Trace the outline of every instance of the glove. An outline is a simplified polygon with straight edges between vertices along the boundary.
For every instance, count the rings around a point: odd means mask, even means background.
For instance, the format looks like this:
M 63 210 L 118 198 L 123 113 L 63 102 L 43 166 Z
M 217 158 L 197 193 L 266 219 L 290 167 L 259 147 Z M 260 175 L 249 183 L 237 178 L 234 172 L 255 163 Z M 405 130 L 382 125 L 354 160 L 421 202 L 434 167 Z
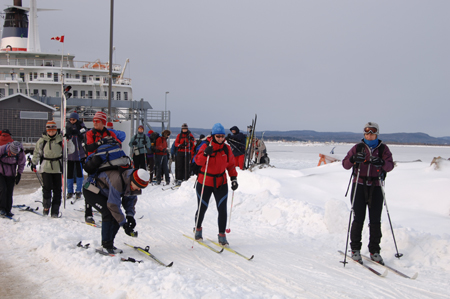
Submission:
M 378 157 L 373 157 L 373 155 L 370 159 L 370 163 L 376 167 L 382 167 L 385 163 L 385 162 L 382 158 Z
M 350 162 L 360 164 L 358 163 L 362 163 L 365 162 L 366 158 L 365 154 L 360 152 L 361 153 L 358 153 L 350 158 Z
M 181 145 L 184 147 L 186 147 L 188 145 L 186 141 Z
M 231 178 L 232 182 L 231 183 L 231 188 L 234 192 L 238 187 L 237 178 L 234 176 L 232 177 Z
M 21 177 L 21 174 L 19 173 L 17 173 L 15 178 L 15 182 L 16 186 L 20 181 Z
M 147 144 L 146 140 L 144 140 L 143 143 L 145 146 Z
M 133 229 L 136 227 L 136 222 L 133 216 L 126 216 L 127 222 L 128 224 L 129 222 L 129 226 L 132 230 Z
M 205 155 L 203 156 L 207 156 L 206 157 L 211 155 L 213 152 L 213 147 L 211 146 L 207 146 L 205 149 L 203 154 Z
M 128 222 L 126 222 L 123 226 L 125 233 L 130 236 L 134 237 L 136 233 L 133 230 L 133 228 L 131 228 L 131 224 Z
M 132 145 L 137 145 L 137 141 L 133 141 Z
M 31 170 L 34 172 L 36 172 L 36 164 L 35 166 L 32 162 L 31 165 Z

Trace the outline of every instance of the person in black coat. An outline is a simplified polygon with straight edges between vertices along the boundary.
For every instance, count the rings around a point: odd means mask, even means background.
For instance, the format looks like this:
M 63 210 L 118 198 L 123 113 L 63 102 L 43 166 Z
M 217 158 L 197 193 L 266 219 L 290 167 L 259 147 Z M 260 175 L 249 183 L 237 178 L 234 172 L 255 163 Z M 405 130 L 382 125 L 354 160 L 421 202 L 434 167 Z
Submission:
M 233 155 L 235 156 L 236 164 L 241 168 L 239 169 L 243 169 L 244 163 L 245 146 L 246 142 L 246 135 L 240 132 L 239 128 L 236 126 L 234 126 L 229 129 L 233 133 L 228 135 L 226 139 L 227 141 L 230 145 L 232 149 Z

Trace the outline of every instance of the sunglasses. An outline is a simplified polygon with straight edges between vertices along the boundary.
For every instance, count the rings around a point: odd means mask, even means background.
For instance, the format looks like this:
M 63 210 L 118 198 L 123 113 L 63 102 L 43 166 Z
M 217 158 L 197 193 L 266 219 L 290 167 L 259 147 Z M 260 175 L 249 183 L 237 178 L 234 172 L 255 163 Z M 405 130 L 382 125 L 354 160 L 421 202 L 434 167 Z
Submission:
M 56 130 L 58 129 L 54 126 L 46 126 L 46 130 Z
M 216 134 L 216 136 L 215 134 L 216 138 L 225 138 L 225 135 L 220 135 Z
M 375 134 L 377 134 L 378 131 L 377 128 L 371 127 L 368 127 L 364 128 L 364 133 L 366 134 L 370 133 Z
M 103 121 L 99 120 L 93 120 L 93 123 L 101 123 Z

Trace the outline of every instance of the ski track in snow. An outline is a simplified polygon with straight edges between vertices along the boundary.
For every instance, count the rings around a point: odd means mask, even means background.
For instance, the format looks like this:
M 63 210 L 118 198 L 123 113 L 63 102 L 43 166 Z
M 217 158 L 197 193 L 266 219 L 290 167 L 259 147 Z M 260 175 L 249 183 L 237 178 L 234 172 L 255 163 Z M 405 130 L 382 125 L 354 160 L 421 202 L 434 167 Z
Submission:
M 408 275 L 420 272 L 417 280 L 409 280 L 390 272 L 384 279 L 351 262 L 343 268 L 343 257 L 336 251 L 345 249 L 350 200 L 344 196 L 350 175 L 339 162 L 317 167 L 318 153 L 326 153 L 336 145 L 335 155 L 344 156 L 352 145 L 266 143 L 272 163 L 278 168 L 257 169 L 252 172 L 238 172 L 239 189 L 235 193 L 230 233 L 227 238 L 233 249 L 247 256 L 255 255 L 254 260 L 248 261 L 228 251 L 217 254 L 181 235 L 192 234 L 196 202 L 193 177 L 176 190 L 161 191 L 160 186 L 149 186 L 139 198 L 136 208 L 137 215 L 144 215 L 144 219 L 137 219 L 138 238 L 127 237 L 121 228 L 114 244 L 125 251 L 121 257 L 132 257 L 145 262 L 140 264 L 120 262 L 120 257 L 105 257 L 95 253 L 94 248 L 100 247 L 100 229 L 83 224 L 84 214 L 74 210 L 85 207 L 82 200 L 72 205 L 68 202 L 62 218 L 54 219 L 12 209 L 21 222 L 0 219 L 0 264 L 9 277 L 14 276 L 22 280 L 24 285 L 16 297 L 51 298 L 290 298 L 450 298 L 449 212 L 450 204 L 446 188 L 450 180 L 450 163 L 444 163 L 440 170 L 436 170 L 429 164 L 433 156 L 450 157 L 450 147 L 413 147 L 391 146 L 395 160 L 411 160 L 420 158 L 423 162 L 399 164 L 388 176 L 386 186 L 386 197 L 399 251 L 405 255 L 399 260 L 394 257 L 396 253 L 386 212 L 383 210 L 381 253 L 386 263 Z M 205 239 L 217 239 L 217 211 L 212 197 L 203 225 L 205 242 L 216 248 Z M 163 267 L 132 248 L 125 246 L 123 242 L 144 248 L 150 245 L 150 252 L 165 263 L 175 262 L 171 268 Z M 28 195 L 15 196 L 14 204 L 25 204 L 35 207 L 41 205 L 33 201 L 41 199 L 41 190 Z M 363 234 L 363 253 L 367 254 L 368 229 L 366 225 Z M 76 248 L 79 241 L 91 244 L 89 249 Z M 369 265 L 380 271 L 385 271 L 381 266 Z M 228 205 L 232 202 L 230 191 Z

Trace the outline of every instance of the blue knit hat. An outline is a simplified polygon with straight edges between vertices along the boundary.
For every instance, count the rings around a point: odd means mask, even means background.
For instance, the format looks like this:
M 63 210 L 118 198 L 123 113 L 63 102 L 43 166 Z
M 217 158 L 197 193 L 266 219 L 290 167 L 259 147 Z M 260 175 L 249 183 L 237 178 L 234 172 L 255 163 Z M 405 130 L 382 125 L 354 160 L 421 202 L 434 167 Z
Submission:
M 76 112 L 72 112 L 69 117 L 69 119 L 72 118 L 78 120 L 79 120 L 79 116 Z
M 213 127 L 211 133 L 213 135 L 217 134 L 221 134 L 225 135 L 225 130 L 223 126 L 219 123 L 216 123 Z

